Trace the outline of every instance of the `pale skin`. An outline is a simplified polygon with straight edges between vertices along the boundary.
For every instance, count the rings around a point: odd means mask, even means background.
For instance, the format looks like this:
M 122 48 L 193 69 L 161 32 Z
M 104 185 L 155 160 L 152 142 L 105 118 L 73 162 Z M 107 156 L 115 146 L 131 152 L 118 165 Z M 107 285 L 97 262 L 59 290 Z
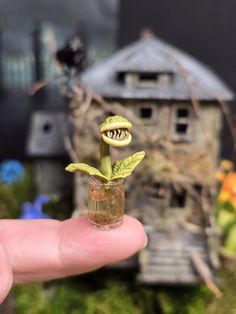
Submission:
M 102 231 L 92 228 L 85 217 L 70 219 L 62 222 L 55 220 L 0 220 L 0 302 L 1 304 L 9 292 L 13 284 L 18 284 L 50 280 L 63 277 L 80 274 L 92 271 L 108 264 L 111 264 L 127 258 L 146 246 L 147 242 L 147 238 L 143 227 L 139 221 L 129 216 L 125 216 L 123 224 L 117 228 Z

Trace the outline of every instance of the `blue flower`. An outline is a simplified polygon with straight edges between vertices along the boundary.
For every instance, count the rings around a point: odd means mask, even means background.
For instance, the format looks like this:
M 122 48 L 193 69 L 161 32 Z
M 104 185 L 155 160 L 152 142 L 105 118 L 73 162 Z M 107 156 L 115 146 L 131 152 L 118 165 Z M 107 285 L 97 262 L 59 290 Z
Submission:
M 48 202 L 49 201 L 49 197 L 46 195 L 39 195 L 35 200 L 33 203 L 27 202 L 23 203 L 21 207 L 22 207 L 22 213 L 20 217 L 20 219 L 50 219 L 50 217 L 42 212 L 42 208 L 43 204 Z
M 0 182 L 5 184 L 7 185 L 11 185 L 21 180 L 23 177 L 25 173 L 25 170 L 23 165 L 20 161 L 16 160 L 7 160 L 3 162 L 2 162 L 0 166 Z

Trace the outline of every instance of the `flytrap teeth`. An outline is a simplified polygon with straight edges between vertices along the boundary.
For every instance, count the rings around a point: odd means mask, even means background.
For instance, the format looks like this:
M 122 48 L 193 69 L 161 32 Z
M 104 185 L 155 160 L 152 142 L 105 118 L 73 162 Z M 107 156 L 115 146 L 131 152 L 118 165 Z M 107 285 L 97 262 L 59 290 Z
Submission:
M 123 140 L 127 138 L 128 134 L 128 129 L 120 128 L 122 129 L 117 129 L 106 131 L 105 134 L 107 137 L 115 140 Z

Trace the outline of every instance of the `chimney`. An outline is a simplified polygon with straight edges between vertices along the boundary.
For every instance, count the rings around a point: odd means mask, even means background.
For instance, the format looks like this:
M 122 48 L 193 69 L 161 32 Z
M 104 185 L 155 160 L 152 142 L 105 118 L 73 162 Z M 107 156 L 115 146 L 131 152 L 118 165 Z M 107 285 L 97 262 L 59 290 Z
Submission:
M 146 27 L 142 29 L 140 33 L 140 38 L 146 40 L 144 39 L 149 39 L 155 36 L 153 30 L 151 28 L 147 27 Z

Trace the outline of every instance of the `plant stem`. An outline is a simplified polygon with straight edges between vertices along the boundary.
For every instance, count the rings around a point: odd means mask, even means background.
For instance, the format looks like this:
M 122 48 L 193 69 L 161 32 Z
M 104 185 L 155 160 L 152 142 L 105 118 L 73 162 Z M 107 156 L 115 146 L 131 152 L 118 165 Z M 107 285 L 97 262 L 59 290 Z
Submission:
M 105 175 L 110 181 L 112 174 L 112 166 L 110 152 L 109 145 L 102 140 L 101 141 L 100 149 L 101 161 L 100 170 L 103 175 Z

